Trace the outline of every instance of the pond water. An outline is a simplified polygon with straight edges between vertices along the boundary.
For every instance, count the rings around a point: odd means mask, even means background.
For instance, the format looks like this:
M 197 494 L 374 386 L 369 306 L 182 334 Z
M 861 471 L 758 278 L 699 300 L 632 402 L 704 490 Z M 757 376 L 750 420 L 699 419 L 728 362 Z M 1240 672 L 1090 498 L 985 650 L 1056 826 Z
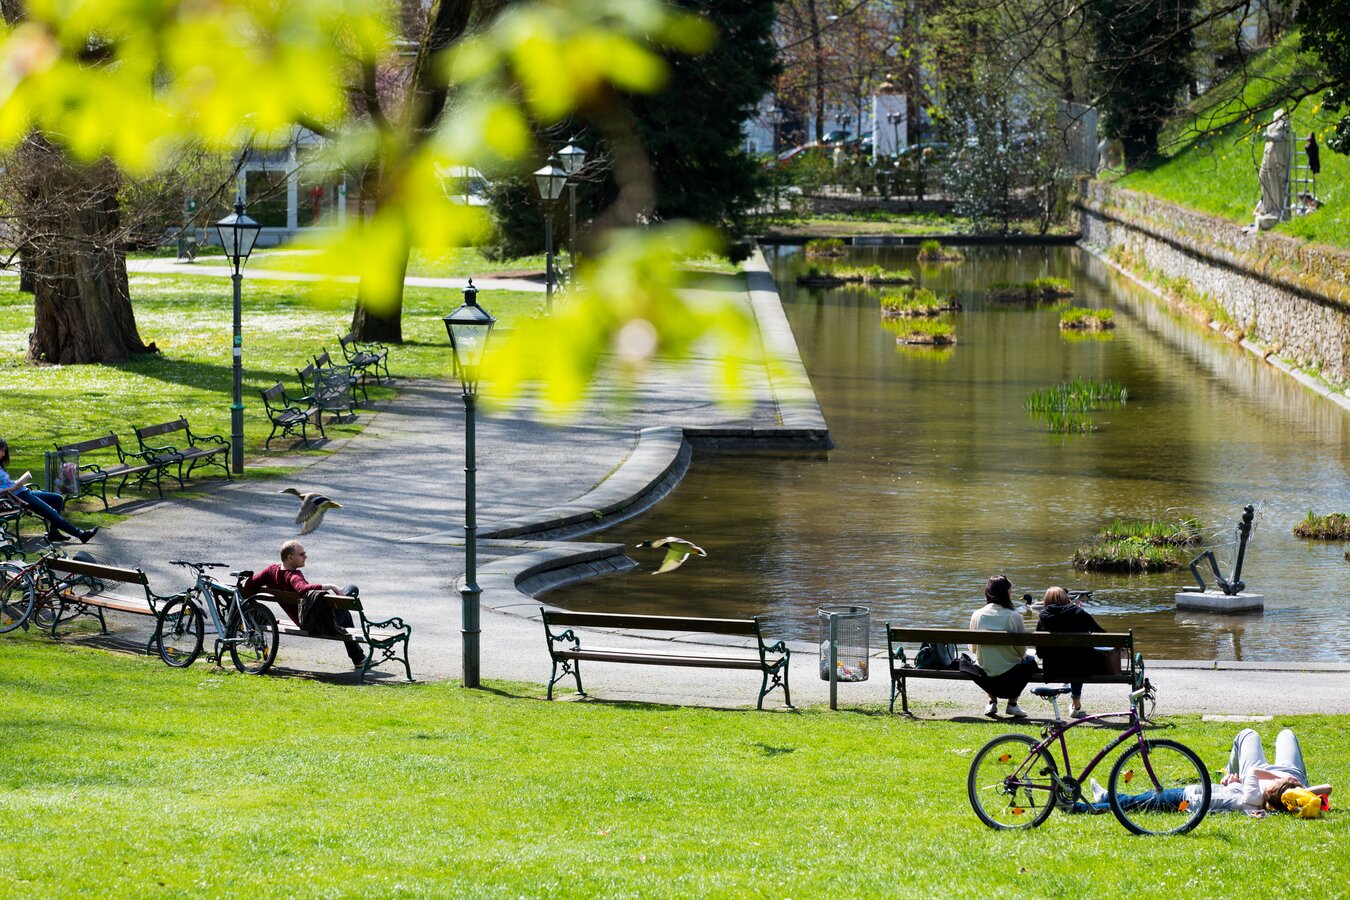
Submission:
M 1296 540 L 1290 528 L 1309 511 L 1350 511 L 1348 414 L 1229 343 L 1172 317 L 1133 285 L 1078 248 L 999 248 L 969 248 L 960 264 L 919 265 L 911 248 L 855 248 L 848 263 L 910 268 L 923 286 L 957 293 L 964 308 L 953 316 L 958 344 L 943 351 L 900 346 L 880 315 L 877 289 L 800 289 L 794 278 L 806 263 L 797 247 L 769 251 L 785 308 L 837 448 L 822 456 L 700 456 L 678 490 L 651 510 L 596 537 L 628 543 L 668 535 L 683 536 L 708 550 L 672 573 L 651 577 L 656 558 L 631 549 L 643 569 L 551 592 L 547 601 L 567 608 L 696 615 L 767 616 L 769 635 L 815 640 L 818 606 L 854 603 L 872 608 L 873 647 L 883 646 L 882 623 L 965 627 L 990 574 L 1007 573 L 1017 595 L 1056 584 L 1096 591 L 1089 608 L 1108 630 L 1134 629 L 1148 658 L 1350 661 L 1350 611 L 1344 543 Z M 1074 550 L 1115 518 L 1197 517 L 1226 577 L 1232 570 L 1237 521 L 1245 503 L 1257 505 L 1257 519 L 1242 573 L 1249 590 L 1266 594 L 1265 614 L 1225 616 L 1176 611 L 1173 593 L 1194 583 L 1187 568 L 1148 575 L 1080 573 L 1069 562 Z M 1093 415 L 1100 429 L 1091 434 L 1052 435 L 1023 408 L 1029 393 L 1076 377 L 1108 378 L 1129 390 L 1125 406 Z M 1023 308 L 985 302 L 987 285 L 1047 275 L 1069 278 L 1078 305 L 1113 309 L 1118 328 L 1108 338 L 1066 338 L 1053 307 Z

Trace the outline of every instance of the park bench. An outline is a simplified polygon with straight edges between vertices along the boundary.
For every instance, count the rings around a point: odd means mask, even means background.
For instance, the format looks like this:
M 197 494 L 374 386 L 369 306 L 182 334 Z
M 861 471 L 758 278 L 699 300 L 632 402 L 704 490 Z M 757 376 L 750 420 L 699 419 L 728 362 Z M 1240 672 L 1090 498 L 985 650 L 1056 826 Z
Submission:
M 359 388 L 362 393 L 362 398 L 368 401 L 368 396 L 363 381 L 355 375 L 352 366 L 336 365 L 327 350 L 323 351 L 312 359 L 316 371 L 326 373 L 328 378 L 335 383 L 341 383 L 349 393 L 351 403 L 354 409 L 357 401 L 356 393 Z
M 580 661 L 692 667 L 756 670 L 763 674 L 756 708 L 762 709 L 765 696 L 780 685 L 783 689 L 785 706 L 791 707 L 788 677 L 790 650 L 782 640 L 769 646 L 762 636 L 758 619 L 728 619 L 571 612 L 541 608 L 552 667 L 547 699 L 552 699 L 554 685 L 569 674 L 574 676 L 578 694 L 585 696 L 580 673 Z M 583 648 L 576 628 L 651 631 L 726 635 L 755 638 L 754 655 L 715 653 L 709 648 L 700 648 L 694 653 L 676 653 L 590 645 Z M 565 629 L 555 633 L 555 626 Z
M 158 595 L 151 589 L 147 576 L 142 570 L 117 567 L 72 557 L 47 557 L 42 563 L 59 583 L 57 608 L 50 625 L 51 636 L 55 638 L 58 625 L 83 617 L 96 618 L 104 635 L 108 633 L 104 610 L 154 617 L 162 605 L 178 595 Z M 139 586 L 140 592 L 114 591 L 113 585 Z M 145 652 L 150 652 L 156 639 L 152 636 Z
M 25 515 L 41 521 L 41 518 L 10 496 L 0 497 L 0 551 L 6 560 L 12 559 L 15 555 L 27 559 L 22 543 L 21 522 Z
M 250 599 L 274 604 L 283 610 L 276 617 L 279 635 L 284 635 L 336 641 L 351 640 L 366 646 L 366 660 L 360 671 L 360 678 L 363 682 L 370 669 L 387 661 L 403 662 L 407 680 L 412 681 L 408 652 L 408 643 L 412 629 L 399 616 L 378 622 L 367 619 L 359 597 L 326 593 L 318 599 L 334 609 L 344 609 L 351 612 L 359 629 L 348 630 L 335 626 L 336 634 L 322 634 L 309 632 L 296 623 L 291 614 L 298 612 L 302 598 L 299 594 L 276 590 L 267 590 L 251 595 Z
M 180 416 L 178 420 L 134 429 L 142 452 L 166 460 L 176 459 L 178 464 L 177 477 L 181 487 L 185 487 L 184 477 L 190 477 L 197 464 L 219 465 L 227 479 L 231 478 L 228 462 L 231 444 L 221 435 L 197 435 L 192 432 L 185 417 Z M 187 446 L 173 445 L 155 446 L 148 443 L 146 438 L 162 438 L 181 432 Z M 182 469 L 185 462 L 189 464 L 186 474 Z
M 895 627 L 887 623 L 887 635 L 891 682 L 890 709 L 893 713 L 897 695 L 902 699 L 902 713 L 909 714 L 906 681 L 913 678 L 970 681 L 971 677 L 957 669 L 916 668 L 904 650 L 905 645 L 950 643 L 963 650 L 970 644 L 1066 649 L 1109 648 L 1107 659 L 1117 661 L 1120 665 L 1111 664 L 1112 671 L 1081 672 L 1062 666 L 1042 666 L 1041 673 L 1031 680 L 1043 682 L 1077 682 L 1097 684 L 1128 684 L 1131 691 L 1142 686 L 1144 679 L 1144 662 L 1141 654 L 1135 653 L 1133 633 L 1052 633 L 1042 632 L 1014 633 L 964 629 Z
M 312 362 L 297 371 L 302 389 L 320 411 L 330 413 L 333 417 L 331 422 L 341 422 L 344 414 L 355 418 L 356 406 L 351 377 L 347 367 L 318 368 Z
M 371 342 L 358 342 L 351 331 L 339 338 L 340 348 L 347 363 L 364 379 L 372 373 L 376 383 L 391 380 L 387 365 L 388 349 L 382 344 Z
M 146 482 L 153 478 L 159 497 L 163 498 L 161 476 L 172 466 L 180 462 L 176 456 L 157 456 L 147 451 L 130 451 L 123 449 L 116 434 L 111 432 L 105 436 L 72 444 L 56 445 L 57 451 L 78 453 L 81 461 L 79 468 L 79 482 L 82 492 L 85 486 L 97 486 L 105 509 L 109 507 L 106 498 L 106 483 L 110 478 L 121 476 L 121 481 L 115 493 L 118 498 L 132 476 L 136 476 L 138 489 L 144 487 Z M 84 462 L 87 454 L 98 452 L 116 452 L 118 463 L 106 465 Z
M 264 445 L 266 449 L 270 449 L 270 441 L 276 437 L 279 428 L 283 438 L 294 435 L 298 431 L 305 446 L 308 447 L 307 426 L 312 419 L 319 429 L 322 437 L 326 439 L 322 421 L 322 411 L 309 396 L 293 398 L 286 393 L 283 385 L 279 381 L 273 387 L 260 391 L 266 412 L 272 427 L 269 436 Z

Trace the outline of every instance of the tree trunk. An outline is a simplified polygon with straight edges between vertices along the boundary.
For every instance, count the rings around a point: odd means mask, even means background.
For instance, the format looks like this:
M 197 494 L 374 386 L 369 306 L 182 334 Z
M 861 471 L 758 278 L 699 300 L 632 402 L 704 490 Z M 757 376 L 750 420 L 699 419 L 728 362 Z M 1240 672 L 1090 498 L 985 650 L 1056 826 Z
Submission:
M 363 277 L 358 285 L 356 304 L 352 321 L 352 333 L 357 340 L 390 343 L 402 343 L 401 319 L 403 304 L 403 287 L 411 250 L 405 234 L 396 264 L 399 270 L 395 279 L 391 279 L 393 286 L 393 296 L 374 296 L 368 279 Z M 384 200 L 385 176 L 382 170 L 366 178 L 362 187 L 362 208 L 364 214 L 366 194 L 372 195 L 372 214 L 383 206 Z
M 19 223 L 25 250 L 24 264 L 33 275 L 35 324 L 29 340 L 28 361 L 37 363 L 66 364 L 126 361 L 131 355 L 153 352 L 139 337 L 129 296 L 118 194 L 121 173 L 107 160 L 92 166 L 79 166 L 38 135 L 26 140 L 18 155 L 23 187 Z

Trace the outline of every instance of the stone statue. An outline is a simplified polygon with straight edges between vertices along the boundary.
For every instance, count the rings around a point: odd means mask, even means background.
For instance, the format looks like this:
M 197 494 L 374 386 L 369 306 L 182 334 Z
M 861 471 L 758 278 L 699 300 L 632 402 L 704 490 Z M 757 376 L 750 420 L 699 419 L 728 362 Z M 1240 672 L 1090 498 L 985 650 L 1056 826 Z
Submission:
M 1259 171 L 1261 198 L 1254 211 L 1256 228 L 1267 230 L 1274 227 L 1281 219 L 1287 200 L 1292 149 L 1290 139 L 1289 121 L 1283 109 L 1276 109 L 1264 133 L 1265 149 Z

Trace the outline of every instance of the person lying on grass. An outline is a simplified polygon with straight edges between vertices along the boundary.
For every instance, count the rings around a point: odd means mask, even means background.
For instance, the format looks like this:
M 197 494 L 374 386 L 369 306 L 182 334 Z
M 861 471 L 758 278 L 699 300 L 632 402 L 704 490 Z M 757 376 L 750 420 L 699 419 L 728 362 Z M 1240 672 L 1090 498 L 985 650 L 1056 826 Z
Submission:
M 1329 807 L 1330 784 L 1309 787 L 1306 767 L 1298 740 L 1291 729 L 1283 729 L 1277 737 L 1275 763 L 1266 760 L 1259 735 L 1249 728 L 1241 730 L 1234 740 L 1225 773 L 1219 783 L 1211 787 L 1210 812 L 1243 812 L 1258 819 L 1270 811 L 1287 811 L 1301 818 L 1316 818 Z M 1126 809 L 1177 809 L 1203 800 L 1202 785 L 1189 785 L 1185 787 L 1120 796 L 1120 803 Z M 1111 809 L 1106 790 L 1092 779 L 1093 802 L 1076 802 L 1071 812 L 1101 813 Z

